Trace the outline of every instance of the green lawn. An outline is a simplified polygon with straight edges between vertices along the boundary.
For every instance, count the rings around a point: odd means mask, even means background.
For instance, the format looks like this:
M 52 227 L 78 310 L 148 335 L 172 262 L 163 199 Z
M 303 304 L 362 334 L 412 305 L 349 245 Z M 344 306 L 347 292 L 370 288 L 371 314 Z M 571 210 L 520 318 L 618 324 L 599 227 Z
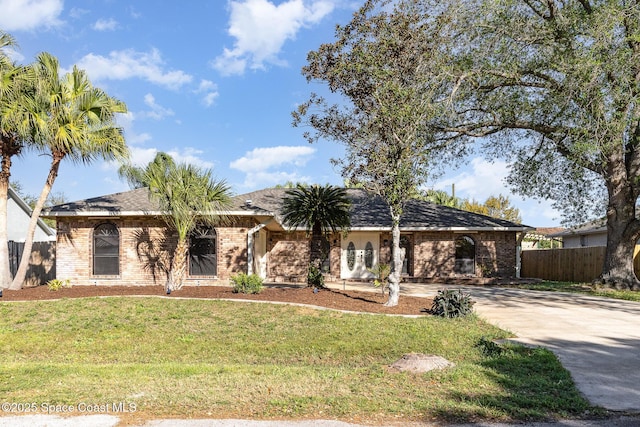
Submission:
M 513 285 L 508 286 L 513 288 L 536 290 L 543 291 L 566 292 L 579 293 L 588 295 L 633 301 L 640 301 L 640 292 L 634 291 L 619 291 L 611 289 L 596 288 L 592 284 L 586 283 L 548 281 L 544 281 L 539 283 L 532 283 Z
M 120 403 L 136 410 L 134 417 L 330 418 L 356 422 L 510 420 L 526 420 L 580 416 L 593 409 L 577 392 L 570 377 L 550 351 L 512 346 L 499 351 L 489 341 L 509 334 L 474 317 L 452 320 L 428 317 L 416 319 L 370 315 L 354 315 L 289 306 L 234 302 L 148 298 L 94 298 L 43 302 L 0 303 L 0 394 L 4 402 L 32 402 L 38 406 Z M 387 366 L 409 352 L 441 355 L 457 365 L 450 370 L 419 374 L 390 372 Z

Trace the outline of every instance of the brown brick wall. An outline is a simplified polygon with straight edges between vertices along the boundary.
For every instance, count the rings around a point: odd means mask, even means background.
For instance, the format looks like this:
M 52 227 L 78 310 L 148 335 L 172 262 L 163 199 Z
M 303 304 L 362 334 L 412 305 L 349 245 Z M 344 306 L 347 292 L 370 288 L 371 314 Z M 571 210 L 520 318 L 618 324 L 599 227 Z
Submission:
M 409 272 L 413 277 L 420 278 L 448 277 L 455 276 L 455 239 L 463 234 L 449 232 L 418 232 L 404 235 L 412 242 L 412 251 L 410 258 Z M 511 277 L 515 276 L 516 250 L 516 237 L 515 232 L 483 232 L 467 234 L 476 242 L 476 275 L 481 277 L 492 275 Z M 381 233 L 380 240 L 380 263 L 391 263 L 391 233 Z M 386 239 L 388 245 L 383 245 Z
M 170 264 L 170 256 L 176 244 L 176 236 L 167 232 L 163 220 L 149 218 L 82 219 L 58 219 L 56 275 L 59 279 L 70 279 L 73 285 L 165 285 L 166 273 Z M 267 281 L 306 283 L 309 259 L 309 238 L 302 232 L 279 232 L 267 231 Z M 409 270 L 414 278 L 454 277 L 455 253 L 455 239 L 461 235 L 453 232 L 416 232 L 407 235 L 412 243 Z M 234 274 L 247 271 L 247 233 L 256 223 L 251 219 L 235 219 L 234 224 L 216 228 L 218 249 L 217 277 L 187 276 L 185 285 L 228 284 L 229 277 Z M 511 277 L 515 275 L 516 247 L 516 236 L 514 232 L 485 232 L 468 234 L 476 243 L 476 276 L 496 275 Z M 92 275 L 92 238 L 94 228 L 98 225 L 109 221 L 118 227 L 120 234 L 120 276 L 102 277 Z M 341 249 L 341 234 L 330 237 L 330 259 L 331 271 L 326 280 L 336 280 L 340 279 Z M 390 263 L 391 233 L 380 233 L 380 262 Z
M 269 232 L 267 238 L 267 276 L 269 281 L 282 282 L 293 282 L 306 283 L 309 260 L 309 238 L 302 232 Z
M 135 219 L 124 219 L 61 219 L 57 221 L 58 232 L 57 243 L 56 274 L 59 279 L 70 279 L 73 285 L 123 285 L 127 286 L 154 285 L 165 285 L 171 256 L 178 240 L 174 233 L 167 232 L 166 224 L 160 219 L 145 218 Z M 254 225 L 251 220 L 236 221 L 236 226 L 216 227 L 218 250 L 217 276 L 195 276 L 191 277 L 187 274 L 185 285 L 227 284 L 230 276 L 236 272 L 247 272 L 247 231 Z M 106 222 L 117 225 L 120 235 L 120 274 L 116 276 L 94 276 L 92 266 L 93 250 L 92 243 L 93 231 L 96 226 Z

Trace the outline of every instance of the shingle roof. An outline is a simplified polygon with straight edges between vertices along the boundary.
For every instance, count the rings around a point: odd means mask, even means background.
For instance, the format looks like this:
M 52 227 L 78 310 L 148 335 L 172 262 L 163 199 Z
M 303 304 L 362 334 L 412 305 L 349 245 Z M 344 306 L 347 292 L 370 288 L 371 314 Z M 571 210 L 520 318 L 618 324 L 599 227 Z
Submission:
M 43 216 L 81 216 L 104 215 L 125 215 L 157 213 L 159 209 L 158 205 L 150 201 L 149 196 L 149 192 L 147 188 L 140 188 L 129 191 L 111 194 L 54 206 L 44 213 Z
M 407 203 L 400 225 L 404 230 L 442 230 L 446 229 L 473 230 L 508 230 L 520 231 L 530 228 L 516 223 L 439 205 L 425 201 L 413 200 Z M 108 215 L 146 215 L 158 213 L 158 206 L 149 201 L 147 188 L 133 190 L 64 204 L 52 207 L 45 216 L 85 216 Z M 374 229 L 389 229 L 392 225 L 389 209 L 381 197 L 373 195 L 361 189 L 348 189 L 348 195 L 352 202 L 351 228 L 355 230 Z M 236 196 L 232 200 L 231 215 L 273 216 L 279 223 L 282 203 L 286 188 L 269 188 Z
M 607 232 L 606 218 L 600 218 L 582 224 L 570 229 L 565 230 L 555 233 L 548 235 L 551 237 L 560 237 L 576 235 L 598 234 Z

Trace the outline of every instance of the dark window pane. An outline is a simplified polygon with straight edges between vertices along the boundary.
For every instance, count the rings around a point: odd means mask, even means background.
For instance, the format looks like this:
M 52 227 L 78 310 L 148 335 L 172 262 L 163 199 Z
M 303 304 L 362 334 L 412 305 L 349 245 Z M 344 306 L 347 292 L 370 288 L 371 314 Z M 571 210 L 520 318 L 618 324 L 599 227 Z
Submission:
M 475 274 L 475 243 L 471 237 L 467 236 L 461 236 L 456 239 L 455 244 L 455 272 L 461 274 Z
M 353 271 L 355 266 L 355 262 L 356 252 L 355 245 L 353 242 L 349 242 L 349 243 L 347 247 L 347 266 L 350 271 Z
M 365 246 L 365 267 L 370 270 L 373 266 L 374 253 L 373 246 L 371 242 L 367 242 Z
M 215 230 L 211 228 L 199 228 L 195 230 L 190 239 L 189 258 L 189 270 L 191 276 L 215 276 L 217 272 L 216 235 Z
M 118 275 L 119 271 L 119 261 L 118 257 L 104 257 L 100 258 L 96 258 L 94 265 L 94 275 Z
M 119 236 L 118 229 L 112 224 L 102 224 L 94 229 L 93 242 L 93 275 L 119 275 Z

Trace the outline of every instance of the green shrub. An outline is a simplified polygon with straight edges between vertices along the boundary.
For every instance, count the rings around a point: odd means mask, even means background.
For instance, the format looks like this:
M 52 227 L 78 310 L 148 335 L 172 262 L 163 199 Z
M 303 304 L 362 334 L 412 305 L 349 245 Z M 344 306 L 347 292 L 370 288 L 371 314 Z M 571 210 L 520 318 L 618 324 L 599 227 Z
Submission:
M 391 268 L 389 264 L 380 263 L 375 266 L 377 267 L 367 270 L 376 276 L 373 283 L 374 287 L 381 287 L 382 294 L 385 295 L 385 289 L 388 285 L 388 279 L 390 274 Z
M 62 280 L 58 279 L 52 279 L 46 283 L 47 286 L 49 291 L 57 291 L 62 288 L 65 287 L 71 288 L 71 284 L 69 279 Z
M 235 293 L 256 294 L 261 292 L 263 287 L 263 280 L 258 275 L 254 274 L 248 275 L 244 273 L 240 273 L 231 277 L 231 281 L 233 285 L 233 292 Z
M 323 275 L 320 269 L 313 265 L 309 265 L 308 271 L 307 284 L 311 287 L 324 288 L 325 284 Z
M 439 290 L 438 295 L 434 297 L 432 306 L 428 313 L 447 318 L 462 317 L 472 313 L 475 302 L 471 300 L 470 295 L 464 293 L 460 290 Z

